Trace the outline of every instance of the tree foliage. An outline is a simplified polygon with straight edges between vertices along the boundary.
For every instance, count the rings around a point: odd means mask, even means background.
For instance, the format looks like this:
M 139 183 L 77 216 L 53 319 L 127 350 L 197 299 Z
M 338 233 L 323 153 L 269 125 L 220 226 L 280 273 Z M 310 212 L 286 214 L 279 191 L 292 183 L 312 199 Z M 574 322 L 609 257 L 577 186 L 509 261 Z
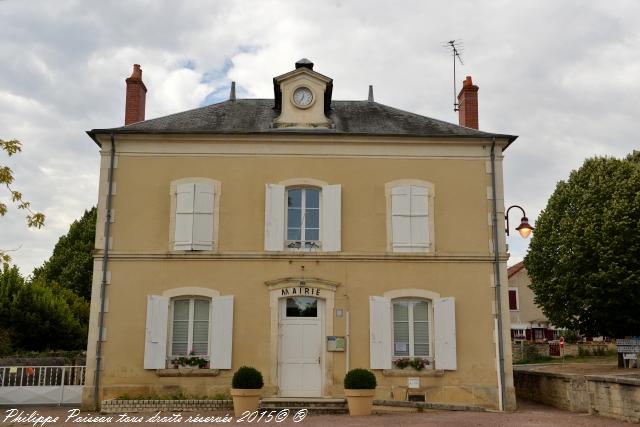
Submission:
M 56 285 L 50 285 L 40 280 L 28 282 L 20 274 L 16 266 L 10 267 L 5 265 L 0 272 L 0 330 L 4 331 L 12 349 L 31 350 L 61 349 L 68 350 L 84 348 L 86 344 L 87 329 L 89 312 L 89 303 L 69 290 L 61 288 Z
M 56 283 L 63 288 L 70 289 L 85 300 L 90 300 L 91 292 L 93 261 L 92 252 L 94 248 L 97 210 L 94 206 L 91 210 L 85 211 L 82 217 L 72 223 L 67 234 L 60 238 L 54 248 L 52 257 L 41 266 L 35 269 L 33 273 L 34 280 L 43 280 L 49 283 Z
M 27 213 L 26 219 L 28 227 L 40 228 L 44 225 L 45 217 L 41 212 L 35 212 L 30 209 L 30 202 L 23 199 L 23 194 L 12 187 L 14 179 L 12 169 L 8 166 L 0 164 L 0 186 L 4 186 L 8 191 L 10 195 L 11 202 L 15 204 L 18 209 L 25 210 Z M 21 151 L 21 143 L 16 140 L 4 140 L 0 139 L 0 151 L 4 151 L 9 158 Z M 11 259 L 7 253 L 7 249 L 0 249 L 0 259 L 3 264 L 8 264 Z M 4 216 L 7 212 L 7 204 L 0 198 L 0 216 Z
M 604 335 L 617 337 L 640 334 L 640 233 L 640 152 L 636 151 L 624 159 L 602 157 L 587 159 L 581 168 L 571 173 L 568 181 L 560 181 L 536 223 L 536 229 L 524 262 L 532 282 L 531 287 L 535 295 L 535 301 L 555 326 L 579 331 L 590 336 Z
M 70 350 L 86 349 L 92 276 L 92 253 L 95 237 L 96 207 L 84 212 L 82 218 L 72 223 L 67 234 L 61 237 L 55 247 L 52 256 L 40 267 L 35 269 L 30 279 L 24 279 L 16 267 L 5 264 L 0 270 L 0 355 L 13 351 Z

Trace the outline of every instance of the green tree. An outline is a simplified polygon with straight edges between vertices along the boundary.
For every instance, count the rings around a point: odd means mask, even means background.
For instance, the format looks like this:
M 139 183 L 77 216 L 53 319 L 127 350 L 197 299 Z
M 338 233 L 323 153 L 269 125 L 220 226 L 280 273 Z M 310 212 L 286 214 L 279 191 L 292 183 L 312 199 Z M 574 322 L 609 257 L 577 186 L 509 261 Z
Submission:
M 89 313 L 89 303 L 83 298 L 55 283 L 50 284 L 41 279 L 28 282 L 20 274 L 17 268 L 5 265 L 0 270 L 0 353 L 7 353 L 12 350 L 73 350 L 85 348 Z
M 43 280 L 50 284 L 56 283 L 63 288 L 69 289 L 86 300 L 90 300 L 92 279 L 93 261 L 92 252 L 94 248 L 96 220 L 96 209 L 95 207 L 85 212 L 82 217 L 72 223 L 67 234 L 60 238 L 54 248 L 52 257 L 33 271 L 33 280 Z
M 640 224 L 640 152 L 635 151 L 625 159 L 602 157 L 587 159 L 581 168 L 571 173 L 568 180 L 559 182 L 547 205 L 538 218 L 535 231 L 524 262 L 532 282 L 531 287 L 535 295 L 535 301 L 554 325 L 594 336 L 603 335 L 617 337 L 640 334 Z
M 83 325 L 79 319 L 75 317 L 73 312 L 63 295 L 54 293 L 53 289 L 45 283 L 40 281 L 36 281 L 23 285 L 14 296 L 14 302 L 10 309 L 12 328 L 15 336 L 14 347 L 21 349 L 38 351 L 45 350 L 71 350 L 83 348 L 87 333 L 87 324 Z
M 28 227 L 40 228 L 44 225 L 45 217 L 43 213 L 31 211 L 30 202 L 23 199 L 22 193 L 11 187 L 14 180 L 13 173 L 10 167 L 0 164 L 0 186 L 4 186 L 9 192 L 11 201 L 16 205 L 18 209 L 25 210 L 27 214 L 26 218 Z M 7 141 L 0 139 L 0 151 L 4 151 L 8 158 L 21 151 L 21 143 L 16 140 L 9 140 Z M 7 253 L 8 249 L 4 249 L 0 248 L 0 260 L 4 264 L 8 264 L 11 259 Z M 0 216 L 4 216 L 7 212 L 7 204 L 0 199 Z

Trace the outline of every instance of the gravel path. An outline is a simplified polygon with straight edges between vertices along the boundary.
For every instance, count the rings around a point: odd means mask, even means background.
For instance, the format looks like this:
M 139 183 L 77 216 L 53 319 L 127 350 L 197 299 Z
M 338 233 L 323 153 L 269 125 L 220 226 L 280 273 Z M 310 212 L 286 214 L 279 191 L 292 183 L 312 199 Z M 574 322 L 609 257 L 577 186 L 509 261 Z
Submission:
M 268 423 L 259 422 L 263 425 L 299 426 L 317 427 L 322 426 L 364 426 L 368 427 L 385 426 L 496 426 L 522 427 L 533 426 L 537 427 L 548 426 L 578 427 L 583 426 L 632 426 L 629 423 L 585 414 L 577 414 L 530 402 L 520 401 L 518 410 L 512 413 L 431 411 L 422 413 L 411 413 L 375 415 L 364 417 L 350 417 L 346 415 L 309 415 L 300 422 L 294 423 L 291 416 L 283 422 L 279 423 L 272 421 Z M 25 417 L 35 411 L 42 417 L 58 417 L 58 422 L 34 424 L 38 426 L 110 426 L 126 424 L 144 426 L 161 426 L 180 425 L 185 426 L 237 424 L 235 418 L 226 423 L 204 422 L 197 423 L 184 421 L 191 415 L 195 417 L 197 413 L 191 412 L 180 413 L 183 422 L 178 423 L 116 422 L 118 415 L 112 415 L 112 422 L 64 422 L 70 408 L 50 407 L 24 407 L 19 409 Z M 0 412 L 0 426 L 33 426 L 34 422 L 14 422 L 6 419 L 7 409 L 3 408 Z M 201 412 L 200 417 L 225 417 L 224 413 L 207 413 Z M 154 414 L 131 414 L 132 417 L 143 417 L 147 419 Z M 94 413 L 82 413 L 78 416 L 101 416 Z M 163 416 L 172 417 L 170 413 L 163 414 Z M 254 422 L 247 425 L 259 424 Z

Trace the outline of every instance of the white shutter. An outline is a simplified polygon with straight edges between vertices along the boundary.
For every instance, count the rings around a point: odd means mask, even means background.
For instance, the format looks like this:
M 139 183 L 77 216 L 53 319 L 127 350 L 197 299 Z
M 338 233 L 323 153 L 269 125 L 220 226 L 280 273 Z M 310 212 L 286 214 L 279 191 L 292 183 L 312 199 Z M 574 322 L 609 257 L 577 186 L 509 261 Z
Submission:
M 392 351 L 391 344 L 391 308 L 390 299 L 376 296 L 370 296 L 370 369 L 391 369 L 391 355 Z
M 428 214 L 428 188 L 420 186 L 411 186 L 411 244 L 415 247 L 426 247 L 429 245 Z
M 165 297 L 154 295 L 148 295 L 147 300 L 144 363 L 144 369 L 162 369 L 166 367 L 165 363 L 167 344 L 167 333 L 168 313 L 169 299 Z
M 212 335 L 210 339 L 210 369 L 231 369 L 232 359 L 233 319 L 233 295 L 229 296 L 225 296 L 213 298 L 212 303 L 211 327 Z
M 322 220 L 322 250 L 328 252 L 341 251 L 341 185 L 336 185 L 328 185 L 322 187 L 322 206 L 321 210 Z
M 195 183 L 195 190 L 193 216 L 193 245 L 192 249 L 197 250 L 211 250 L 213 247 L 213 227 L 214 205 L 214 186 L 209 183 Z
M 410 186 L 398 186 L 391 189 L 391 197 L 392 231 L 392 245 L 396 251 L 408 250 L 411 245 L 411 190 Z
M 176 190 L 176 212 L 175 223 L 174 246 L 174 250 L 191 250 L 193 241 L 193 220 L 194 198 L 195 185 L 192 182 L 187 184 L 178 184 Z
M 266 184 L 265 211 L 265 251 L 284 251 L 285 222 L 285 189 L 284 185 Z
M 453 370 L 457 370 L 456 343 L 455 310 L 455 300 L 453 297 L 434 299 L 434 310 L 435 352 L 435 369 Z

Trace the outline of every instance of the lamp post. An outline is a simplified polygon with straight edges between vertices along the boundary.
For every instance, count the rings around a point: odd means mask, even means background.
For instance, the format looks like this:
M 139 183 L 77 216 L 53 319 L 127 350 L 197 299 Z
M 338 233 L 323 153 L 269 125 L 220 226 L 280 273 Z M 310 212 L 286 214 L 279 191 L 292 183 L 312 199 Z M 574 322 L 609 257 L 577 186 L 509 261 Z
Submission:
M 509 234 L 509 211 L 514 207 L 519 209 L 522 211 L 522 215 L 521 222 L 519 226 L 515 228 L 523 238 L 528 238 L 534 228 L 528 223 L 528 219 L 525 212 L 523 208 L 517 205 L 511 205 L 507 210 L 505 214 L 506 227 L 505 230 L 507 237 Z

